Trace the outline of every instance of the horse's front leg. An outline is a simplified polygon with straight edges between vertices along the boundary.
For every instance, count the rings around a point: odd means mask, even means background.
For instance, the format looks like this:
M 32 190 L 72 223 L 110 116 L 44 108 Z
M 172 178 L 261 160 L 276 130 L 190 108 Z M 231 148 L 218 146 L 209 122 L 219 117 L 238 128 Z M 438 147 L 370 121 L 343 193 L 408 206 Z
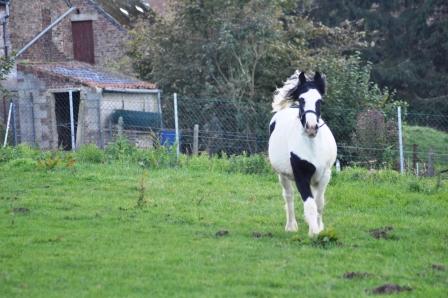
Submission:
M 318 215 L 317 206 L 311 191 L 311 179 L 315 173 L 316 169 L 314 165 L 305 160 L 300 159 L 295 153 L 291 153 L 291 164 L 296 184 L 301 196 L 304 203 L 304 214 L 305 220 L 309 227 L 309 236 L 313 236 L 318 234 L 320 232 L 318 222 Z
M 282 186 L 283 190 L 282 192 L 285 203 L 286 218 L 286 222 L 285 231 L 290 232 L 294 232 L 298 230 L 298 227 L 295 215 L 294 204 L 293 190 L 292 188 L 291 181 L 286 177 L 282 175 L 279 175 L 279 180 Z
M 331 171 L 327 170 L 321 178 L 314 190 L 316 200 L 318 215 L 318 220 L 319 232 L 324 231 L 323 214 L 325 204 L 325 200 L 324 196 L 326 188 L 330 180 L 331 176 Z

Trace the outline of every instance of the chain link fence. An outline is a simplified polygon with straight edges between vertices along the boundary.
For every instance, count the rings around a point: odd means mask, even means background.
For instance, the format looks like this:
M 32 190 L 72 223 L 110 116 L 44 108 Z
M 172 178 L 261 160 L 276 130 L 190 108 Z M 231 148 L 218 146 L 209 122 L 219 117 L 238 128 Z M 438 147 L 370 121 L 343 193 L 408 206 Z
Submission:
M 55 100 L 37 104 L 32 101 L 10 102 L 3 109 L 0 136 L 3 143 L 9 118 L 9 129 L 6 143 L 11 145 L 26 143 L 48 149 L 72 150 L 84 144 L 92 143 L 102 148 L 115 141 L 120 136 L 125 137 L 139 148 L 150 148 L 161 145 L 174 145 L 176 141 L 176 130 L 175 107 L 177 107 L 178 122 L 179 151 L 186 154 L 230 155 L 266 153 L 269 135 L 269 123 L 272 116 L 270 103 L 258 103 L 233 100 L 195 98 L 178 96 L 176 106 L 172 96 L 168 95 L 156 103 L 137 97 L 124 100 L 108 100 L 100 99 L 80 100 L 79 92 L 73 92 L 71 100 L 68 93 L 54 93 Z M 396 110 L 387 112 L 373 108 L 364 110 L 346 109 L 324 106 L 322 110 L 322 115 L 335 136 L 338 146 L 338 158 L 342 165 L 351 165 L 372 168 L 389 168 L 400 169 L 398 118 Z M 441 169 L 448 168 L 448 116 L 411 113 L 403 113 L 402 138 L 403 145 L 404 165 L 407 171 L 412 171 L 419 175 L 432 174 L 435 167 Z

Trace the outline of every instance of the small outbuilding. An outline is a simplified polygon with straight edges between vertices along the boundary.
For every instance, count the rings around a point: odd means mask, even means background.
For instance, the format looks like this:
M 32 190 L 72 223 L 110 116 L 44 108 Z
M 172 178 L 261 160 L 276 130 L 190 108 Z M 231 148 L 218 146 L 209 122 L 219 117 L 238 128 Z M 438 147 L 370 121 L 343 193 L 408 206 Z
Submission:
M 112 140 L 118 131 L 117 126 L 121 116 L 127 137 L 141 147 L 150 147 L 152 143 L 152 133 L 161 127 L 160 92 L 154 84 L 103 70 L 86 63 L 71 61 L 73 62 L 39 63 L 22 63 L 17 65 L 17 82 L 18 98 L 20 105 L 17 111 L 21 142 L 37 144 L 44 149 L 62 149 L 69 150 L 87 143 L 93 143 L 103 147 Z

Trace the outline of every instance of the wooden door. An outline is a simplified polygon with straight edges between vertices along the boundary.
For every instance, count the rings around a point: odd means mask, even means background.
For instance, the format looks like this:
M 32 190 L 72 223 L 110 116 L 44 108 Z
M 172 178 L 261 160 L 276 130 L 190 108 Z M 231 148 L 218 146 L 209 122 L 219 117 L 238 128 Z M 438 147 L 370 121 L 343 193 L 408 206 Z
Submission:
M 76 60 L 93 64 L 95 63 L 94 52 L 94 45 L 93 30 L 92 21 L 77 21 L 72 23 L 72 31 L 73 41 L 74 59 Z

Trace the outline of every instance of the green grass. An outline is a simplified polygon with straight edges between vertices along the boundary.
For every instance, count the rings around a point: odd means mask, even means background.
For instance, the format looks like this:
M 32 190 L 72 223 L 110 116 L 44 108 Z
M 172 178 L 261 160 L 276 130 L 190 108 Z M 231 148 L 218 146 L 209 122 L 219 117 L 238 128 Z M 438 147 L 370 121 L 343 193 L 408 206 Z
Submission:
M 448 166 L 448 133 L 434 129 L 429 127 L 415 126 L 404 126 L 404 136 L 405 150 L 409 154 L 410 159 L 413 151 L 413 144 L 418 144 L 418 156 L 423 162 L 427 162 L 429 152 L 431 148 L 436 155 L 435 158 L 437 163 L 442 164 L 446 167 Z
M 204 162 L 184 160 L 182 168 L 148 169 L 144 177 L 142 168 L 121 163 L 101 164 L 78 163 L 73 166 L 58 166 L 51 170 L 40 167 L 32 159 L 23 158 L 0 164 L 0 297 L 359 297 L 370 296 L 369 290 L 387 283 L 395 283 L 414 290 L 399 295 L 417 297 L 445 297 L 448 290 L 448 191 L 446 183 L 436 190 L 435 180 L 402 177 L 392 171 L 370 172 L 362 170 L 348 170 L 334 177 L 328 189 L 325 222 L 329 232 L 323 239 L 337 239 L 337 243 L 308 239 L 300 202 L 296 206 L 299 223 L 299 233 L 284 233 L 285 217 L 280 187 L 274 174 L 246 175 L 206 166 Z M 387 239 L 375 239 L 369 234 L 370 230 L 389 226 L 394 228 Z M 359 278 L 347 279 L 342 276 L 348 272 L 362 272 Z M 217 231 L 229 231 L 225 236 L 216 236 Z

